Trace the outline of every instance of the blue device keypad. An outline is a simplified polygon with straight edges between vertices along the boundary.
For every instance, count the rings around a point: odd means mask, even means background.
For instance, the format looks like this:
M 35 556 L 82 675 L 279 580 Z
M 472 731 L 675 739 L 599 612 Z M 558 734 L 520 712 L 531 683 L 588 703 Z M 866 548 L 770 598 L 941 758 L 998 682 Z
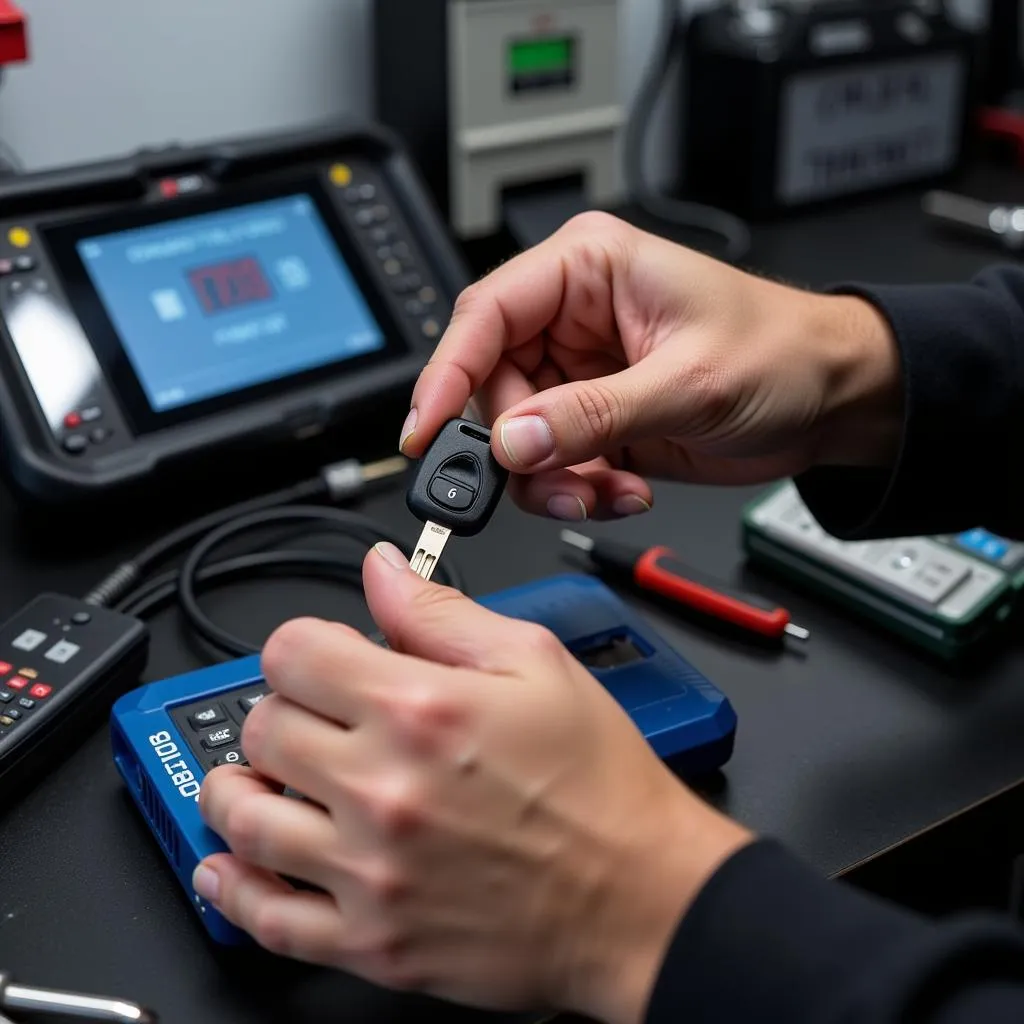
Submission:
M 1011 572 L 1024 567 L 1024 544 L 1015 543 L 981 528 L 975 528 L 951 537 L 943 537 L 945 542 L 993 565 Z
M 195 701 L 169 709 L 169 714 L 206 773 L 218 766 L 229 764 L 248 765 L 241 748 L 241 732 L 246 716 L 270 692 L 265 683 L 238 689 L 211 699 Z

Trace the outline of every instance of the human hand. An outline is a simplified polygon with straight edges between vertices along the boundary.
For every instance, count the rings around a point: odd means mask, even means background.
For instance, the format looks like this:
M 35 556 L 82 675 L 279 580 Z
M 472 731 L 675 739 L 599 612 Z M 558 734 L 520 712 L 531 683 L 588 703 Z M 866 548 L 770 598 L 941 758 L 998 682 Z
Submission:
M 281 627 L 266 644 L 262 663 L 272 693 L 249 714 L 241 737 L 251 768 L 218 767 L 205 779 L 199 800 L 203 816 L 233 852 L 210 857 L 195 873 L 196 890 L 271 952 L 345 970 L 390 988 L 407 989 L 486 1009 L 575 1011 L 612 1024 L 638 1024 L 672 934 L 683 912 L 715 869 L 751 836 L 702 802 L 671 776 L 615 701 L 547 630 L 505 618 L 412 573 L 399 551 L 383 544 L 366 558 L 363 584 L 374 617 L 394 650 L 384 650 L 345 626 L 303 619 Z M 308 796 L 304 802 L 279 794 L 282 784 Z M 282 876 L 307 882 L 321 892 L 293 888 Z
M 446 420 L 462 414 L 471 396 L 494 433 L 494 456 L 514 474 L 509 491 L 524 509 L 565 519 L 617 517 L 647 511 L 652 500 L 650 478 L 718 484 L 754 484 L 793 475 L 819 463 L 885 464 L 896 455 L 902 422 L 899 358 L 888 327 L 874 307 L 856 297 L 815 295 L 757 278 L 596 212 L 576 218 L 544 243 L 510 261 L 461 295 L 447 331 L 416 387 L 400 445 L 409 457 L 420 456 Z

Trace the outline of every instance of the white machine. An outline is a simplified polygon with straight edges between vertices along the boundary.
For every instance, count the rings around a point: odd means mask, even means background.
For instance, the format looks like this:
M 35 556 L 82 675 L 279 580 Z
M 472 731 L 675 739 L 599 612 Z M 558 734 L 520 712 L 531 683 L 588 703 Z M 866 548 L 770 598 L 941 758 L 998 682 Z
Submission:
M 491 235 L 502 227 L 504 202 L 510 191 L 573 178 L 579 181 L 586 206 L 611 206 L 622 198 L 622 138 L 628 116 L 619 82 L 621 0 L 377 0 L 374 11 L 377 118 L 402 136 L 432 188 L 456 235 L 466 240 Z

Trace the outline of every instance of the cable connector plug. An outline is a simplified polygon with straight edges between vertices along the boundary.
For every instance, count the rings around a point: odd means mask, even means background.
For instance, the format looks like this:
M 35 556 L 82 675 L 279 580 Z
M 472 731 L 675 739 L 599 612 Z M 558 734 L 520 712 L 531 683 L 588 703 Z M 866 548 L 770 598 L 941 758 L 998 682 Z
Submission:
M 405 472 L 409 463 L 405 456 L 396 456 L 371 463 L 364 464 L 354 459 L 346 460 L 323 467 L 320 473 L 331 503 L 338 504 L 350 501 L 364 491 L 368 485 L 397 476 Z
M 84 599 L 85 603 L 97 607 L 111 608 L 115 606 L 126 594 L 130 592 L 140 578 L 140 570 L 138 564 L 134 562 L 127 562 L 121 564 L 92 590 Z

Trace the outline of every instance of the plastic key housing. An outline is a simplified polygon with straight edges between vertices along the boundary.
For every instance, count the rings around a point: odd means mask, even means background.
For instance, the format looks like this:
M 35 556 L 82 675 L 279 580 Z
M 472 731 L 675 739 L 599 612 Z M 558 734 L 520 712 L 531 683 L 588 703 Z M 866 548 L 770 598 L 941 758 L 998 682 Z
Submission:
M 413 481 L 407 492 L 407 507 L 422 522 L 433 522 L 450 530 L 454 536 L 466 537 L 478 534 L 487 526 L 503 495 L 509 473 L 492 455 L 490 431 L 476 423 L 463 419 L 453 419 L 446 424 L 417 465 Z

